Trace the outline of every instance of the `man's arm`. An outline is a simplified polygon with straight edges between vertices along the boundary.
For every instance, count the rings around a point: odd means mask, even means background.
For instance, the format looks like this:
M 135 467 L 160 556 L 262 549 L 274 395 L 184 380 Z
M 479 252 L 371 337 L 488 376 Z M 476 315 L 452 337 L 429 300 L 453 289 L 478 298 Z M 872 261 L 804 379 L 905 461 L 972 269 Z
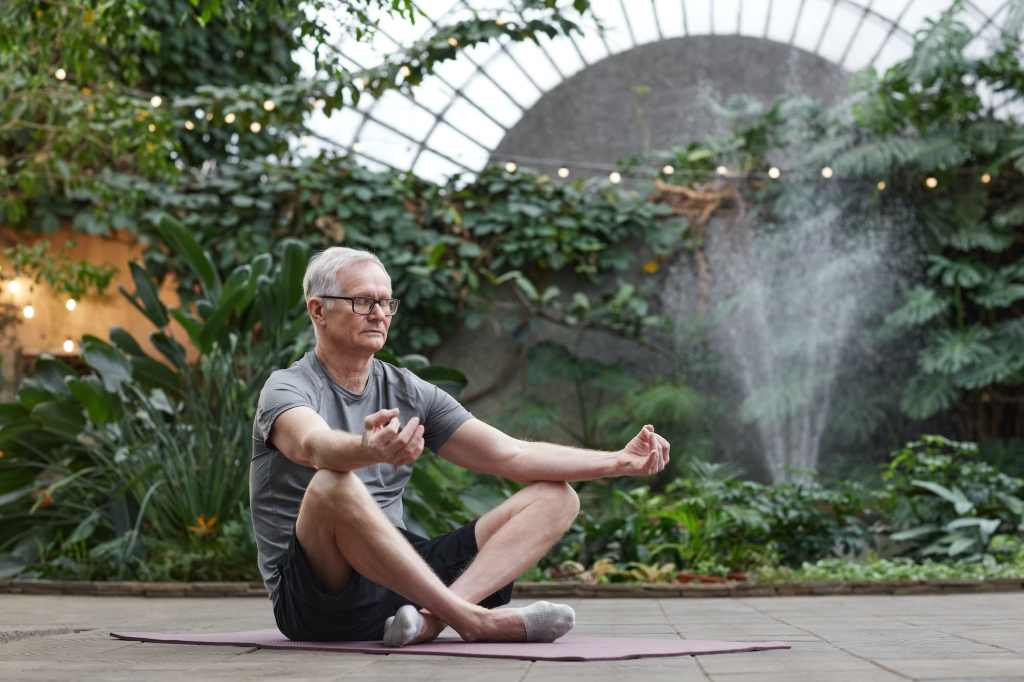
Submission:
M 415 417 L 408 422 L 403 429 L 399 429 L 399 409 L 381 410 L 365 418 L 363 435 L 358 435 L 331 428 L 322 417 L 309 407 L 298 406 L 281 413 L 275 420 L 268 440 L 270 444 L 296 463 L 313 468 L 345 472 L 378 463 L 388 463 L 398 466 L 414 461 L 423 450 L 423 428 Z
M 653 426 L 647 425 L 621 450 L 614 452 L 598 451 L 539 442 L 529 442 L 516 439 L 477 419 L 470 419 L 459 427 L 439 450 L 438 454 L 451 462 L 480 473 L 499 476 L 520 482 L 543 481 L 576 481 L 607 477 L 649 475 L 660 472 L 669 461 L 669 443 L 654 432 Z

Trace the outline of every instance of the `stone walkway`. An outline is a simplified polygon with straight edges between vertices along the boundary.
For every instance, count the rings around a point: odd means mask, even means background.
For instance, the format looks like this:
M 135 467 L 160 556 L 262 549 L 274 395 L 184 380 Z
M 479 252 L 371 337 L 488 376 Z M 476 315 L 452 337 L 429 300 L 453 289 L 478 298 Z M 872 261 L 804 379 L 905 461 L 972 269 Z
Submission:
M 1024 592 L 927 596 L 872 596 L 679 599 L 569 599 L 577 611 L 577 631 L 582 634 L 742 640 L 781 640 L 792 644 L 792 650 L 594 663 L 539 662 L 404 655 L 387 656 L 134 643 L 110 639 L 109 631 L 250 630 L 273 626 L 269 603 L 261 599 L 198 599 L 0 595 L 0 680 L 232 680 L 261 678 L 298 680 L 355 680 L 533 682 L 548 680 L 629 681 L 802 682 L 874 682 L 912 680 L 1024 681 Z

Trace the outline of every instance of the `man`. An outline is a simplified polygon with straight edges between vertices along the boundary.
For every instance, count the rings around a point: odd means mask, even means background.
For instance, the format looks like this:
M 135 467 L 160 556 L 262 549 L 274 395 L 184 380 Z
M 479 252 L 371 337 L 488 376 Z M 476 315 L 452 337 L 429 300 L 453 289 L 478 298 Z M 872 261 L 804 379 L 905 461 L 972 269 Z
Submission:
M 277 625 L 292 640 L 378 640 L 397 646 L 432 640 L 449 624 L 465 641 L 553 641 L 573 627 L 574 611 L 566 605 L 538 602 L 524 608 L 494 608 L 509 603 L 513 581 L 543 556 L 571 525 L 580 508 L 578 498 L 567 482 L 619 475 L 649 475 L 661 471 L 669 460 L 669 444 L 648 424 L 619 452 L 602 452 L 517 440 L 475 418 L 450 395 L 410 373 L 373 358 L 384 346 L 397 305 L 385 266 L 370 252 L 334 246 L 311 258 L 304 279 L 305 303 L 316 334 L 316 348 L 287 369 L 273 372 L 261 392 L 253 429 L 253 455 L 250 472 L 251 504 L 261 574 L 272 597 Z M 426 446 L 449 461 L 478 472 L 530 484 L 470 524 L 430 541 L 404 528 L 402 495 L 414 463 Z

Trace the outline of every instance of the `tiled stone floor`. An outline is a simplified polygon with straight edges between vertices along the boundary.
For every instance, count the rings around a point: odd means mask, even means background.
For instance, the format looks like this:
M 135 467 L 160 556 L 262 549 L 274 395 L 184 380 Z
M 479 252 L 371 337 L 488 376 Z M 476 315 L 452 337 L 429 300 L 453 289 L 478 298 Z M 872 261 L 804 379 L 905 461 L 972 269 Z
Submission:
M 404 655 L 390 656 L 133 643 L 110 639 L 110 630 L 250 630 L 274 626 L 268 602 L 259 598 L 201 599 L 0 595 L 0 680 L 240 680 L 249 679 L 328 680 L 332 679 L 455 682 L 462 680 L 510 682 L 635 680 L 639 681 L 790 682 L 882 682 L 908 680 L 1024 681 L 1024 592 L 911 596 L 786 597 L 731 599 L 622 599 L 564 600 L 577 608 L 577 631 L 582 634 L 742 640 L 779 640 L 791 643 L 791 650 L 593 663 L 539 662 Z

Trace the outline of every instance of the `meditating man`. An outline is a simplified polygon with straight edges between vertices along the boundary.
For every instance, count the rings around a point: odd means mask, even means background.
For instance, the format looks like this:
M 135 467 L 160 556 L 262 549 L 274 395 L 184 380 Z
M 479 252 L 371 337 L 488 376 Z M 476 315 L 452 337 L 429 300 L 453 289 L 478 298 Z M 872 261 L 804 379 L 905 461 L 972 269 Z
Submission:
M 573 627 L 575 614 L 569 606 L 541 601 L 522 608 L 494 608 L 510 602 L 513 581 L 536 562 L 561 538 L 579 512 L 579 500 L 567 481 L 626 475 L 649 475 L 661 471 L 669 460 L 669 443 L 648 424 L 619 452 L 600 452 L 515 439 L 477 419 L 446 392 L 408 372 L 374 358 L 384 345 L 399 301 L 393 298 L 390 276 L 375 254 L 334 246 L 311 258 L 304 279 L 304 296 L 316 339 L 315 348 L 287 369 L 274 371 L 262 389 L 254 422 L 250 478 L 251 508 L 259 555 L 259 568 L 273 601 L 275 620 L 286 637 L 297 640 L 381 640 L 393 646 L 430 641 L 448 624 L 466 641 L 553 641 Z M 529 484 L 491 511 L 451 533 L 429 540 L 405 530 L 402 497 L 413 467 L 425 447 L 464 468 Z

